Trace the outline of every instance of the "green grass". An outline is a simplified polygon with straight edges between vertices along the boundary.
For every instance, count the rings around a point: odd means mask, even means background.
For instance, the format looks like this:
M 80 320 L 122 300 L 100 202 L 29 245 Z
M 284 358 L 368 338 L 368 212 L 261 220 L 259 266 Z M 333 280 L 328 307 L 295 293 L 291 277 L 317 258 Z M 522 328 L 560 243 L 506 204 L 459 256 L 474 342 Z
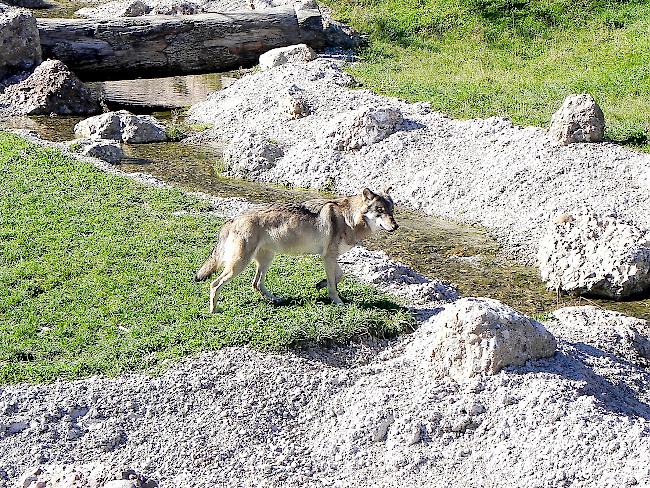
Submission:
M 337 17 L 369 35 L 369 45 L 362 54 L 363 62 L 352 68 L 353 75 L 367 87 L 380 93 L 413 101 L 429 101 L 434 109 L 460 118 L 509 116 L 516 124 L 546 126 L 567 94 L 590 92 L 602 107 L 607 121 L 606 137 L 647 149 L 650 120 L 650 3 L 635 0 L 328 0 Z
M 412 316 L 388 297 L 352 281 L 343 282 L 340 293 L 351 305 L 342 308 L 330 304 L 312 285 L 325 276 L 317 258 L 278 257 L 268 275 L 268 288 L 291 300 L 288 306 L 271 306 L 251 291 L 252 266 L 224 289 L 220 304 L 225 312 L 212 316 L 207 312 L 208 284 L 193 282 L 193 272 L 208 255 L 221 222 L 201 215 L 204 204 L 178 191 L 143 187 L 127 179 L 111 176 L 53 150 L 40 148 L 0 131 L 0 300 L 0 383 L 27 381 L 37 382 L 99 374 L 113 375 L 130 370 L 149 370 L 169 359 L 232 345 L 246 345 L 267 350 L 283 350 L 303 341 L 343 341 L 366 334 L 392 336 L 412 326 Z M 174 216 L 178 210 L 191 211 L 190 215 Z

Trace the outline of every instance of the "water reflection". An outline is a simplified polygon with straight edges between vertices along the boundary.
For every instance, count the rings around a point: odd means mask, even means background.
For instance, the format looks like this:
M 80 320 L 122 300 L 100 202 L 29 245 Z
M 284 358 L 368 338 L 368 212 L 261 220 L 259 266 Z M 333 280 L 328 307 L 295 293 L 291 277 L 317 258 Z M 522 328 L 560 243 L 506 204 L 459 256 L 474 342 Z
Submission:
M 113 110 L 124 108 L 137 113 L 148 113 L 152 111 L 179 109 L 187 107 L 206 99 L 209 94 L 222 88 L 224 84 L 228 84 L 234 77 L 225 73 L 211 73 L 213 74 L 191 75 L 159 78 L 93 82 L 86 83 L 108 107 Z

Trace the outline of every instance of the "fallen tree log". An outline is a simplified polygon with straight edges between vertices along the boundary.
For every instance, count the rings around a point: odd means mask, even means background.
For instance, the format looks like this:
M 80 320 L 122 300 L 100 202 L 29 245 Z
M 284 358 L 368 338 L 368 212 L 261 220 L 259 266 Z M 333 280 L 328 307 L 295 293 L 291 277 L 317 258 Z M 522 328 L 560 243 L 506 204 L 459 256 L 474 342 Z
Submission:
M 267 11 L 212 13 L 187 16 L 150 16 L 130 18 L 98 19 L 37 19 L 44 59 L 50 58 L 59 59 L 84 80 L 101 80 L 174 75 L 222 71 L 255 65 L 260 54 L 274 48 L 305 42 L 315 49 L 321 48 L 325 43 L 319 10 L 301 11 L 299 17 L 293 8 L 280 8 Z

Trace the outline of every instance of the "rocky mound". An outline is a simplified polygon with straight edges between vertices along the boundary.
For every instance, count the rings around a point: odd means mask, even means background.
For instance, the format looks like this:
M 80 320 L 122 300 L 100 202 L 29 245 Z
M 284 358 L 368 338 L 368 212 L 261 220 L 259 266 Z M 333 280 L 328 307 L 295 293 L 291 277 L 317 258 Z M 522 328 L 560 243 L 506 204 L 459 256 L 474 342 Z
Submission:
M 578 294 L 588 294 L 618 299 L 640 293 L 650 288 L 650 231 L 646 231 L 612 216 L 601 216 L 587 212 L 574 215 L 564 214 L 550 224 L 539 245 L 538 258 L 542 280 L 546 282 L 549 289 L 565 291 Z
M 236 174 L 252 179 L 314 188 L 333 187 L 336 192 L 350 195 L 363 186 L 394 186 L 396 202 L 428 213 L 463 222 L 477 223 L 488 227 L 508 250 L 529 264 L 535 264 L 539 241 L 550 218 L 565 210 L 585 206 L 602 215 L 613 211 L 642 229 L 650 228 L 650 201 L 647 184 L 650 156 L 633 152 L 609 143 L 558 145 L 543 128 L 517 127 L 505 119 L 456 120 L 432 111 L 423 103 L 412 104 L 377 95 L 367 90 L 352 90 L 355 81 L 331 61 L 319 59 L 305 64 L 288 64 L 243 77 L 226 89 L 211 95 L 208 100 L 191 107 L 190 117 L 193 121 L 212 124 L 213 128 L 194 138 L 196 142 L 234 144 L 229 150 Z M 383 136 L 363 144 L 338 144 L 336 132 L 328 130 L 333 120 L 340 118 L 352 120 L 361 106 L 369 111 L 390 110 L 395 116 Z M 308 112 L 298 117 L 289 116 L 285 93 L 296 92 Z M 343 120 L 337 129 L 370 131 L 372 122 L 365 119 L 346 126 Z M 250 157 L 241 152 L 241 145 L 235 138 L 248 141 L 243 145 Z
M 650 322 L 626 316 L 620 313 L 605 310 L 590 306 L 582 307 L 568 307 L 557 310 L 553 313 L 553 320 L 548 325 L 559 334 L 566 339 L 585 348 L 596 348 L 604 354 L 611 355 L 645 366 L 650 366 Z
M 259 57 L 259 65 L 261 69 L 268 69 L 288 63 L 305 63 L 313 60 L 317 57 L 315 53 L 310 47 L 305 44 L 298 44 L 296 45 L 283 47 L 269 50 Z
M 422 308 L 431 307 L 436 308 L 442 302 L 450 302 L 460 298 L 460 293 L 450 284 L 436 280 L 429 279 L 403 264 L 392 260 L 384 253 L 380 251 L 372 251 L 360 246 L 356 246 L 349 251 L 339 257 L 339 263 L 344 271 L 381 290 L 406 299 L 408 303 Z
M 29 77 L 20 83 L 9 86 L 0 97 L 0 107 L 4 107 L 4 111 L 19 115 L 45 115 L 54 114 L 67 115 L 92 114 L 101 111 L 99 103 L 96 97 L 60 60 L 48 60 L 39 65 Z

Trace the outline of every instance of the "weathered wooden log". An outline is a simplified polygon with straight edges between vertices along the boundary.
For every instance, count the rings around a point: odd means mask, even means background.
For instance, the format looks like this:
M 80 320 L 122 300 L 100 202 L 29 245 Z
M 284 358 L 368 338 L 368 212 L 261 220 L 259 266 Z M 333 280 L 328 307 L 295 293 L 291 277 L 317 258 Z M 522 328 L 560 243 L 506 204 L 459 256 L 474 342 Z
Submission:
M 99 19 L 39 19 L 38 23 L 43 57 L 59 59 L 84 80 L 126 79 L 141 76 L 150 77 L 221 71 L 251 66 L 256 63 L 260 54 L 274 48 L 305 42 L 315 48 L 321 48 L 325 43 L 319 11 L 301 12 L 299 21 L 294 8 L 281 8 L 268 11 L 213 13 L 185 16 L 151 16 L 131 18 Z

